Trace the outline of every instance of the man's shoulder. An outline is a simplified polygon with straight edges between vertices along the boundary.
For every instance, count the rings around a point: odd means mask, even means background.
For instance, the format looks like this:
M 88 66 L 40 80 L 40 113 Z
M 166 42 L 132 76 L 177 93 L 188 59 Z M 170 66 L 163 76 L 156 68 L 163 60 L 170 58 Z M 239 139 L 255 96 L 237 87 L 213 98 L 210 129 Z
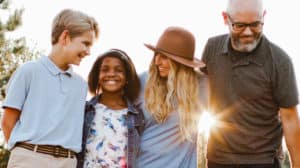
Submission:
M 280 46 L 273 42 L 269 40 L 265 37 L 267 43 L 270 51 L 271 57 L 274 59 L 272 60 L 280 64 L 284 62 L 286 62 L 287 64 L 287 62 L 291 63 L 291 59 L 290 57 Z
M 280 56 L 283 57 L 281 56 L 286 57 L 290 57 L 288 55 L 281 47 L 274 43 L 269 41 L 269 44 L 272 54 L 276 56 Z
M 208 60 L 213 60 L 215 56 L 220 54 L 221 53 L 226 52 L 229 39 L 229 34 L 221 34 L 223 35 L 219 35 L 208 38 L 207 43 L 206 43 L 202 57 L 202 60 L 206 63 L 211 62 Z
M 220 34 L 222 35 L 213 36 L 208 39 L 209 42 L 221 42 L 226 41 L 229 37 L 229 35 L 227 34 Z
M 208 38 L 207 42 L 206 47 L 205 47 L 208 53 L 215 53 L 221 51 L 223 51 L 226 46 L 227 46 L 229 38 L 229 34 L 221 34 L 223 35 L 219 35 Z

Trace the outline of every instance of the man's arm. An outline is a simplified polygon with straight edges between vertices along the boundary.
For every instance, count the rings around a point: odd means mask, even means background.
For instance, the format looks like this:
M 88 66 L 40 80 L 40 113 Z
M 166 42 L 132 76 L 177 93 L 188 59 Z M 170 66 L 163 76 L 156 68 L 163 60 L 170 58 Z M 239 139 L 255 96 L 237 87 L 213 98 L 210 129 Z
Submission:
M 288 150 L 289 150 L 290 158 L 292 165 L 293 168 L 299 168 L 300 166 L 300 122 L 296 106 L 288 108 L 280 108 L 280 115 L 283 127 L 283 131 Z
M 21 112 L 19 110 L 12 108 L 5 108 L 4 111 L 1 124 L 2 129 L 4 134 L 5 140 L 7 143 L 9 139 L 10 138 L 11 132 L 14 127 L 16 123 L 19 119 Z

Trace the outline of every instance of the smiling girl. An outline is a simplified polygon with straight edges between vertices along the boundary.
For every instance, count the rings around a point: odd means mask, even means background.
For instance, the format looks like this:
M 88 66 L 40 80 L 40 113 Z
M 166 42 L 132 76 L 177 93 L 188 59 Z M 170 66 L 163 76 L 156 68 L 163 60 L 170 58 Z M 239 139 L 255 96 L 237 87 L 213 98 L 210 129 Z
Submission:
M 143 126 L 143 117 L 135 101 L 138 96 L 140 88 L 140 83 L 136 71 L 132 62 L 125 52 L 117 49 L 111 49 L 97 58 L 89 74 L 88 79 L 89 90 L 94 96 L 88 103 L 87 101 L 86 109 L 83 142 L 83 149 L 79 160 L 78 167 L 92 168 L 97 167 L 101 167 L 105 168 L 112 167 L 134 167 L 133 163 L 136 156 L 140 137 L 139 135 Z

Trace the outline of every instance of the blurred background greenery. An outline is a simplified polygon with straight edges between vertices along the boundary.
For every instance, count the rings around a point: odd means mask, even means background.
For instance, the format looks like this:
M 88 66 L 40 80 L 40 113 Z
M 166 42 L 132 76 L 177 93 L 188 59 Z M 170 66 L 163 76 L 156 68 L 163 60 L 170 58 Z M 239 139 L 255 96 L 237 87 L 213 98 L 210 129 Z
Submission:
M 26 41 L 24 37 L 18 37 L 12 38 L 13 33 L 16 29 L 22 25 L 22 16 L 24 9 L 10 9 L 11 1 L 9 0 L 0 0 L 0 60 L 0 106 L 5 96 L 5 90 L 9 79 L 12 74 L 16 69 L 18 67 L 23 63 L 30 60 L 36 59 L 39 54 L 39 52 L 34 49 L 30 49 L 26 44 Z M 9 156 L 9 151 L 5 147 L 3 135 L 0 128 L 0 168 L 6 168 Z M 1 118 L 3 109 L 0 108 L 0 120 Z

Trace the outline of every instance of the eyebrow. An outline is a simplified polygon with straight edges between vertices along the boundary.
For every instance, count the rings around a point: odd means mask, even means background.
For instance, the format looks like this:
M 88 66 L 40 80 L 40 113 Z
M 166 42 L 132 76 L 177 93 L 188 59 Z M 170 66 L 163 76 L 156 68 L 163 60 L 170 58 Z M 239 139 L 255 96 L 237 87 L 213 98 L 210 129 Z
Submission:
M 234 22 L 231 24 L 240 24 L 247 25 L 251 25 L 259 23 L 263 23 L 262 22 L 258 20 L 253 22 L 248 23 L 242 22 Z
M 258 19 L 255 21 L 249 23 L 237 21 L 233 21 L 235 20 L 229 15 L 227 15 L 229 19 L 232 23 L 233 24 L 243 24 L 250 25 L 251 24 L 260 22 L 261 24 L 263 22 L 262 19 Z
M 92 44 L 92 42 L 84 40 L 83 43 L 89 46 L 93 45 Z

